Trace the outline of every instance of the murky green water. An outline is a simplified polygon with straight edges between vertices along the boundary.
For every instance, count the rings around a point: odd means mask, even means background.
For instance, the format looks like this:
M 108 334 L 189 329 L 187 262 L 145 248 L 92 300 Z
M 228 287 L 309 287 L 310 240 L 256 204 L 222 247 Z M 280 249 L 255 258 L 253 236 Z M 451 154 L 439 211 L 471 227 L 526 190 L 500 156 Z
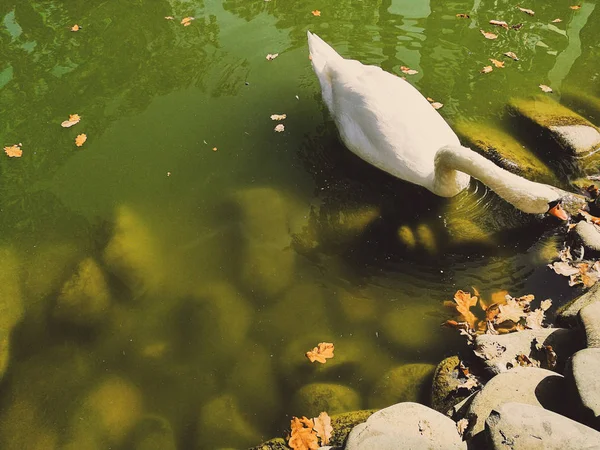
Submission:
M 287 1 L 274 0 L 81 2 L 3 0 L 0 4 L 0 134 L 3 146 L 22 142 L 23 158 L 0 157 L 0 302 L 3 337 L 1 363 L 8 366 L 0 387 L 0 446 L 4 449 L 184 449 L 243 448 L 283 431 L 291 415 L 309 414 L 298 398 L 301 387 L 318 381 L 346 386 L 332 412 L 383 405 L 377 386 L 387 370 L 406 363 L 435 363 L 460 345 L 455 333 L 438 326 L 448 315 L 440 306 L 458 288 L 476 287 L 486 295 L 498 289 L 562 301 L 574 294 L 543 265 L 554 250 L 547 243 L 555 224 L 537 222 L 518 213 L 478 183 L 453 200 L 433 198 L 430 193 L 387 176 L 352 156 L 338 141 L 307 59 L 305 30 L 315 31 L 345 55 L 399 74 L 400 64 L 420 71 L 409 78 L 425 95 L 445 104 L 441 112 L 449 121 L 485 121 L 513 132 L 503 109 L 509 98 L 537 94 L 541 83 L 551 85 L 558 96 L 569 89 L 598 94 L 600 13 L 594 3 L 585 1 L 579 11 L 570 10 L 570 1 L 533 1 L 521 5 L 537 12 L 532 18 L 505 1 Z M 323 340 L 336 343 L 336 357 L 324 366 L 310 366 L 303 353 Z M 522 58 L 484 76 L 478 70 L 508 50 Z M 519 31 L 491 27 L 489 19 L 525 24 Z M 287 113 L 284 133 L 276 133 L 269 115 Z M 60 123 L 76 112 L 83 120 L 72 128 L 62 129 Z M 496 41 L 484 40 L 480 28 L 500 34 Z M 73 145 L 80 132 L 89 137 L 82 148 Z M 196 18 L 188 28 L 178 22 L 188 15 Z M 456 19 L 456 13 L 470 13 L 471 19 Z M 274 61 L 265 60 L 267 53 L 280 53 Z

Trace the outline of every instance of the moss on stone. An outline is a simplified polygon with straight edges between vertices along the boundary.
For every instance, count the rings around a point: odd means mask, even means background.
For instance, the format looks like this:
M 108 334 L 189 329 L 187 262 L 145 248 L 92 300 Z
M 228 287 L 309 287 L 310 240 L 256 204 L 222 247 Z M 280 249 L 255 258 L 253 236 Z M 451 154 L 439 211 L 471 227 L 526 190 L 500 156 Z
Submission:
M 491 245 L 495 245 L 495 241 L 492 236 L 492 233 L 487 232 L 473 221 L 467 218 L 455 217 L 450 217 L 447 221 L 447 226 L 450 237 L 450 244 L 461 245 L 473 243 Z
M 441 361 L 436 368 L 433 378 L 431 396 L 431 407 L 442 414 L 446 414 L 450 408 L 468 396 L 469 394 L 458 395 L 457 388 L 461 383 L 458 378 L 458 366 L 461 359 L 457 356 L 451 356 Z
M 396 403 L 407 402 L 429 403 L 432 377 L 435 369 L 435 365 L 429 364 L 418 363 L 414 364 L 407 364 L 396 367 L 383 374 L 379 381 L 376 383 L 373 394 L 369 398 L 369 407 L 374 408 L 383 408 Z
M 248 450 L 290 450 L 290 448 L 286 442 L 283 438 L 276 438 L 269 440 L 262 443 L 257 446 L 251 448 Z
M 359 394 L 353 389 L 343 385 L 331 383 L 311 383 L 300 388 L 295 394 L 292 400 L 291 413 L 297 416 L 317 417 L 323 410 L 332 415 L 359 409 L 361 404 L 361 400 Z
M 466 143 L 473 149 L 506 170 L 524 177 L 533 181 L 552 184 L 558 184 L 557 176 L 546 164 L 511 135 L 494 126 L 488 124 L 462 121 L 456 124 L 455 129 L 462 139 Z
M 578 111 L 583 115 L 587 117 L 598 126 L 600 123 L 600 98 L 579 90 L 567 90 L 561 92 L 561 101 L 570 107 Z
M 509 103 L 509 109 L 518 115 L 531 121 L 541 127 L 548 129 L 553 126 L 584 125 L 594 127 L 589 121 L 575 112 L 546 96 L 537 96 L 530 99 L 511 99 Z

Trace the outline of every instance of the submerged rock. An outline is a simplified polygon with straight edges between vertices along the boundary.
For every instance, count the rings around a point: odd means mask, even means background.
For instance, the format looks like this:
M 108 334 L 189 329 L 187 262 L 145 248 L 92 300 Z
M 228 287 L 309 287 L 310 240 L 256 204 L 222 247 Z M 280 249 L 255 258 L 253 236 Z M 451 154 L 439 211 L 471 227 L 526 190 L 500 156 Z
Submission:
M 369 408 L 383 408 L 395 403 L 404 402 L 416 402 L 425 404 L 429 404 L 432 378 L 435 370 L 435 366 L 431 364 L 415 363 L 417 364 L 406 364 L 392 369 L 385 373 L 376 384 L 370 397 L 368 402 Z
M 175 437 L 170 423 L 164 418 L 157 416 L 144 416 L 139 421 L 131 433 L 130 442 L 127 448 L 134 450 L 176 450 L 177 448 Z
M 302 387 L 294 394 L 290 410 L 290 414 L 297 416 L 317 417 L 322 411 L 326 411 L 330 415 L 361 409 L 361 400 L 359 394 L 354 390 L 349 387 L 343 385 L 331 383 L 312 383 Z
M 421 352 L 425 350 L 437 347 L 441 339 L 443 331 L 439 325 L 442 321 L 440 316 L 439 310 L 434 307 L 422 304 L 407 304 L 398 309 L 391 309 L 387 311 L 381 320 L 381 339 L 388 340 L 400 349 L 407 351 Z
M 111 296 L 103 272 L 93 258 L 86 258 L 79 265 L 75 274 L 64 285 L 57 298 L 54 310 L 54 316 L 61 320 L 77 325 L 93 325 L 105 318 L 111 303 Z
M 466 449 L 467 445 L 461 439 L 457 431 L 455 422 L 434 410 L 420 404 L 407 402 L 394 405 L 376 412 L 370 416 L 366 422 L 356 426 L 349 435 L 345 448 L 347 450 L 366 450 L 377 449 L 381 450 L 404 449 Z
M 600 379 L 598 375 L 600 374 L 600 348 L 589 348 L 578 351 L 572 358 L 568 372 L 568 380 L 573 383 L 574 391 L 576 397 L 578 401 L 575 402 L 579 408 L 581 420 L 600 431 Z
M 578 90 L 563 90 L 561 93 L 561 101 L 570 107 L 587 117 L 598 126 L 600 123 L 600 98 L 590 93 Z
M 568 450 L 597 449 L 600 442 L 600 433 L 584 425 L 563 416 L 536 406 L 513 402 L 507 402 L 494 408 L 486 420 L 485 431 L 489 442 L 494 450 L 503 450 L 507 449 L 516 450 Z
M 0 248 L 0 266 L 2 269 L 0 272 L 0 333 L 9 333 L 21 319 L 24 312 L 23 297 L 21 289 L 21 273 L 22 269 L 21 262 L 13 250 L 6 248 Z
M 466 438 L 471 438 L 483 431 L 485 422 L 491 411 L 506 402 L 519 402 L 542 407 L 560 412 L 565 400 L 561 396 L 566 387 L 563 376 L 544 369 L 529 367 L 518 367 L 513 370 L 494 376 L 473 399 L 466 413 L 466 417 L 469 421 L 469 426 L 465 434 Z

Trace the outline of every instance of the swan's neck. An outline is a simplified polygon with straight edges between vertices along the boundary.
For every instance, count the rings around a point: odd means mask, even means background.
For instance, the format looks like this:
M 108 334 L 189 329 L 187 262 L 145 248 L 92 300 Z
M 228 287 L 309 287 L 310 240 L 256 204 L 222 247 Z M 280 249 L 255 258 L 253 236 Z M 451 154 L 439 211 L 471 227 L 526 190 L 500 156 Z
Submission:
M 559 192 L 550 186 L 530 181 L 503 169 L 479 154 L 465 147 L 459 146 L 444 146 L 436 153 L 435 162 L 435 175 L 434 184 L 436 188 L 442 188 L 452 174 L 457 171 L 466 173 L 484 183 L 505 200 L 524 212 L 541 214 L 548 211 L 548 203 L 560 197 Z

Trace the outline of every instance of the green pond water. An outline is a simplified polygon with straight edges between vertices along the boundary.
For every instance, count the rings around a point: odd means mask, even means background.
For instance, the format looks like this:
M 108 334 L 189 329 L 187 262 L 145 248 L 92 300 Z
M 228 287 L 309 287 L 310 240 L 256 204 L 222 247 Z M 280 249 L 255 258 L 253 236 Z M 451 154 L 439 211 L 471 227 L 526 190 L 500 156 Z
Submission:
M 572 11 L 570 1 L 531 1 L 521 4 L 537 13 L 529 17 L 507 1 L 348 0 L 100 1 L 0 1 L 0 134 L 3 147 L 22 142 L 23 158 L 0 157 L 0 367 L 4 372 L 0 387 L 0 448 L 5 449 L 195 449 L 244 448 L 284 432 L 292 415 L 313 415 L 311 383 L 336 383 L 327 396 L 330 414 L 415 398 L 415 384 L 424 366 L 413 366 L 403 397 L 385 390 L 386 372 L 407 363 L 432 364 L 464 347 L 456 332 L 438 326 L 450 315 L 441 306 L 458 289 L 478 288 L 485 296 L 502 289 L 563 303 L 577 293 L 545 266 L 563 239 L 556 222 L 535 220 L 518 212 L 477 182 L 455 199 L 441 199 L 371 168 L 344 149 L 320 98 L 320 90 L 307 58 L 306 29 L 318 33 L 342 54 L 398 74 L 401 64 L 419 71 L 407 78 L 426 95 L 445 105 L 439 112 L 452 123 L 468 120 L 515 132 L 504 108 L 509 99 L 540 94 L 539 83 L 553 86 L 555 100 L 568 90 L 599 95 L 600 9 L 591 1 Z M 336 343 L 335 357 L 325 365 L 309 364 L 303 353 L 324 340 Z M 506 67 L 485 75 L 479 72 L 490 58 L 505 59 Z M 520 30 L 505 30 L 487 24 L 492 19 L 524 24 Z M 285 132 L 276 133 L 270 115 L 286 113 Z M 72 113 L 83 119 L 71 129 L 59 126 Z M 89 139 L 81 148 L 74 146 L 75 137 L 84 132 Z M 479 29 L 498 33 L 498 40 L 485 40 Z M 516 62 L 500 56 L 510 50 L 521 58 Z M 179 20 L 191 16 L 196 19 L 185 28 Z M 520 136 L 534 148 L 535 136 Z M 456 19 L 456 13 L 469 13 L 470 19 Z M 274 61 L 265 60 L 268 53 L 280 53 Z

